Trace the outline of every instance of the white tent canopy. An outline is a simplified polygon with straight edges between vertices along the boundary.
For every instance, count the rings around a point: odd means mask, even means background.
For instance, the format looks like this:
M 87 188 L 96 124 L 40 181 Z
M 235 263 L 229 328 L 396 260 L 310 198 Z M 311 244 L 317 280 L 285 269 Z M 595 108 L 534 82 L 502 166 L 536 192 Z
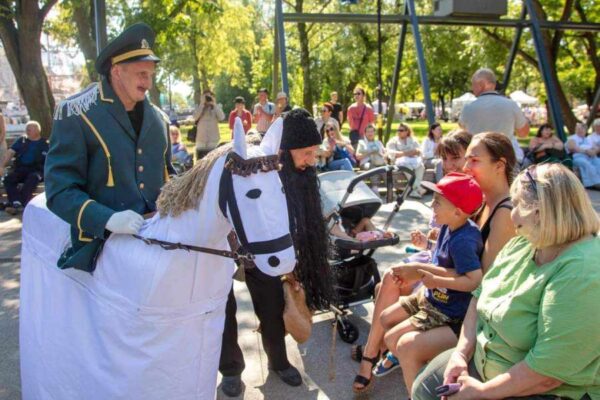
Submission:
M 522 105 L 527 106 L 540 104 L 537 98 L 532 96 L 527 95 L 525 92 L 519 90 L 511 93 L 509 96 L 512 100 Z
M 476 98 L 477 97 L 470 92 L 466 92 L 461 96 L 452 100 L 453 104 L 454 102 L 463 103 L 469 103 L 475 100 Z

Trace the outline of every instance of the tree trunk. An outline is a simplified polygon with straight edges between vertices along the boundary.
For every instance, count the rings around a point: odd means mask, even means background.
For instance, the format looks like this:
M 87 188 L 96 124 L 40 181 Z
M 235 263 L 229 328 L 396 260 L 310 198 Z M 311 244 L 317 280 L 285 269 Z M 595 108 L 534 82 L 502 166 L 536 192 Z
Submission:
M 7 19 L 6 17 L 0 18 L 0 38 L 3 43 L 6 55 L 16 80 L 20 94 L 27 108 L 30 118 L 39 122 L 42 128 L 42 135 L 48 138 L 52 127 L 52 116 L 55 104 L 46 73 L 43 67 L 41 56 L 41 30 L 45 17 L 50 9 L 56 2 L 56 0 L 49 0 L 40 10 L 37 1 L 24 0 L 20 2 L 20 6 L 15 12 L 15 20 Z
M 300 47 L 300 65 L 302 69 L 303 79 L 303 107 L 310 112 L 312 112 L 312 86 L 310 68 L 310 54 L 309 41 L 306 23 L 298 23 L 297 26 L 299 35 Z M 295 9 L 297 13 L 303 13 L 303 0 L 297 0 Z
M 98 74 L 95 69 L 95 60 L 97 56 L 95 37 L 94 14 L 94 6 L 93 1 L 89 0 L 72 1 L 72 20 L 77 29 L 76 40 L 84 56 L 86 64 L 86 69 L 89 81 L 93 82 L 98 80 Z

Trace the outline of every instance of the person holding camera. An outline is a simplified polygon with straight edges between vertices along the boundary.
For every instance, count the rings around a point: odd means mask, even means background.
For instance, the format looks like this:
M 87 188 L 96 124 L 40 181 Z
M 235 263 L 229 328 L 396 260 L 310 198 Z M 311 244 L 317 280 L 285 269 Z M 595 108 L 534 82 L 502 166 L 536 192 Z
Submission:
M 194 120 L 197 121 L 196 146 L 196 162 L 219 145 L 220 137 L 218 123 L 226 118 L 220 104 L 216 103 L 214 94 L 209 90 L 205 90 L 202 95 L 201 101 L 194 113 Z
M 268 129 L 273 119 L 275 112 L 275 104 L 268 101 L 269 91 L 265 88 L 261 88 L 258 92 L 258 103 L 255 104 L 253 110 L 254 121 L 256 124 L 256 130 L 262 135 L 264 135 Z

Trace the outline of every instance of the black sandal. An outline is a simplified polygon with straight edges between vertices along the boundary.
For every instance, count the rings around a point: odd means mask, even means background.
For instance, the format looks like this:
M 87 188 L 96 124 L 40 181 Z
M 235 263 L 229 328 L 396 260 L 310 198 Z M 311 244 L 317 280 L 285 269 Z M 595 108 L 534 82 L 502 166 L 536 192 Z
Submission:
M 370 388 L 372 381 L 372 372 L 371 374 L 371 378 L 367 378 L 359 374 L 356 375 L 352 388 L 355 394 L 362 394 L 367 392 Z M 380 356 L 380 351 L 376 356 L 372 358 L 367 357 L 362 354 L 362 358 L 361 362 L 364 361 L 371 363 L 371 369 L 379 362 Z M 357 383 L 363 386 L 359 388 L 353 385 Z
M 359 345 L 353 345 L 351 349 L 351 359 L 355 361 L 360 363 L 362 361 L 363 353 L 363 345 L 357 344 Z

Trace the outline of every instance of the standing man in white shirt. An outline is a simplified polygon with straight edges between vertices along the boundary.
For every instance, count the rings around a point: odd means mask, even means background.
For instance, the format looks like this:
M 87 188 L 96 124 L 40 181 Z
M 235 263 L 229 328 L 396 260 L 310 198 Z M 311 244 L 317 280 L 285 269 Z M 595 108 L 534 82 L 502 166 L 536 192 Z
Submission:
M 493 71 L 487 68 L 481 68 L 474 73 L 471 80 L 472 92 L 478 99 L 464 107 L 459 119 L 459 125 L 473 135 L 489 131 L 503 133 L 511 140 L 518 161 L 522 162 L 524 155 L 518 143 L 515 134 L 520 137 L 527 137 L 530 129 L 528 121 L 516 102 L 500 94 L 496 90 L 497 79 Z

